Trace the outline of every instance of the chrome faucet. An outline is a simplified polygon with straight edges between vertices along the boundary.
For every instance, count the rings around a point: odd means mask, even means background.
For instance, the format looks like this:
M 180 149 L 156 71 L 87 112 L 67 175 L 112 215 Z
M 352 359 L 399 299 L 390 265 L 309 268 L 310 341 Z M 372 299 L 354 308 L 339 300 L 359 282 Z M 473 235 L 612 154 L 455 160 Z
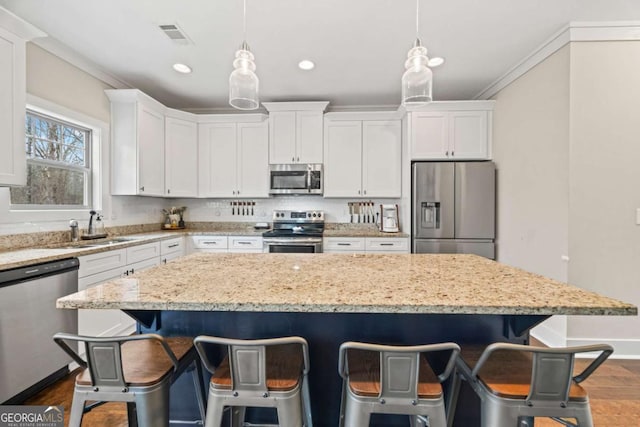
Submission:
M 96 215 L 96 211 L 94 210 L 92 210 L 88 213 L 90 213 L 90 218 L 88 226 L 87 233 L 88 235 L 92 235 L 95 234 L 95 230 L 93 222 L 94 215 Z
M 71 229 L 71 234 L 70 232 L 72 242 L 77 242 L 79 239 L 79 231 L 78 224 L 77 220 L 73 219 L 71 219 L 69 223 L 69 225 Z

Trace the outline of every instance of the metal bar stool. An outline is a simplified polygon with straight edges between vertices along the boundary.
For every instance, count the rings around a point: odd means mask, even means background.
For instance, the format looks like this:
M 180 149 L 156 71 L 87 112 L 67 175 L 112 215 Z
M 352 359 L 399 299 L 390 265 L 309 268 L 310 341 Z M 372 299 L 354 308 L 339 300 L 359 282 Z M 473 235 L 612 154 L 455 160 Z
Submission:
M 345 342 L 340 346 L 338 370 L 343 379 L 343 389 L 340 422 L 340 426 L 357 427 L 369 426 L 371 413 L 397 414 L 410 415 L 411 425 L 427 425 L 431 427 L 446 427 L 445 407 L 441 383 L 447 379 L 453 370 L 460 349 L 457 344 L 452 343 L 412 346 L 393 346 L 353 342 Z M 443 372 L 436 376 L 423 354 L 440 351 L 451 351 L 448 362 Z
M 591 375 L 609 356 L 614 351 L 610 345 L 595 345 L 560 348 L 549 348 L 503 343 L 490 344 L 483 352 L 477 348 L 463 349 L 462 357 L 458 358 L 454 391 L 454 396 L 458 391 L 460 377 L 468 382 L 481 399 L 481 427 L 533 427 L 535 417 L 548 417 L 566 426 L 594 427 L 587 393 L 579 384 Z M 575 355 L 586 352 L 598 352 L 598 356 L 579 375 L 573 375 Z M 577 425 L 566 419 L 576 419 Z
M 205 427 L 220 427 L 225 407 L 232 407 L 232 426 L 244 426 L 245 407 L 272 407 L 277 409 L 279 425 L 289 427 L 312 426 L 307 376 L 309 368 L 308 344 L 302 337 L 288 337 L 253 340 L 243 340 L 206 336 L 199 336 L 193 341 L 205 367 L 212 375 L 210 383 L 207 412 L 205 420 Z M 207 354 L 207 346 L 226 346 L 226 354 L 219 365 L 214 365 Z
M 169 392 L 170 386 L 180 374 L 193 365 L 192 372 L 201 416 L 204 420 L 205 410 L 204 391 L 202 381 L 202 368 L 191 338 L 187 337 L 173 337 L 167 338 L 154 334 L 144 334 L 120 337 L 91 337 L 62 333 L 53 336 L 54 341 L 84 369 L 76 378 L 69 427 L 80 427 L 83 414 L 100 405 L 109 401 L 127 402 L 129 425 L 169 427 Z M 68 341 L 84 343 L 86 361 L 73 349 L 69 346 Z M 96 401 L 96 403 L 84 406 L 86 401 Z

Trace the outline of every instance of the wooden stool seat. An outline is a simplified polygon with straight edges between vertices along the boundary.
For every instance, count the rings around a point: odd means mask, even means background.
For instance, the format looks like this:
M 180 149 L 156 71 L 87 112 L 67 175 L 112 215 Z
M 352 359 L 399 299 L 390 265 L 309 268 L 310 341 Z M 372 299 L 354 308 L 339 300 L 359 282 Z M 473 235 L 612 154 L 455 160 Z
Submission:
M 131 386 L 149 386 L 158 383 L 167 375 L 173 372 L 174 366 L 161 345 L 158 341 L 150 340 L 140 340 L 138 341 L 128 341 L 123 343 L 121 347 L 122 365 L 125 381 Z M 193 348 L 193 342 L 191 338 L 185 337 L 167 337 L 165 340 L 179 361 Z M 76 378 L 76 385 L 91 386 L 91 382 L 90 373 L 88 369 L 83 369 Z
M 530 390 L 532 362 L 532 354 L 518 351 L 498 350 L 493 353 L 478 373 L 478 377 L 491 393 L 499 397 L 515 399 L 526 399 Z M 461 351 L 462 358 L 472 370 L 478 361 L 484 349 L 482 346 L 464 346 Z M 573 382 L 570 389 L 569 396 L 570 401 L 582 402 L 587 401 L 587 392 L 583 387 Z
M 352 392 L 357 395 L 374 397 L 379 395 L 380 391 L 380 352 L 349 348 L 347 352 L 349 372 L 349 386 Z M 424 399 L 436 399 L 442 397 L 442 387 L 431 367 L 424 356 L 420 356 L 420 360 L 418 386 L 418 397 Z
M 300 383 L 301 373 L 303 371 L 304 361 L 302 347 L 298 344 L 285 344 L 281 345 L 275 345 L 266 347 L 266 381 L 267 389 L 271 391 L 286 391 L 294 389 Z M 225 357 L 214 373 L 211 378 L 211 386 L 218 389 L 231 389 L 232 381 L 228 356 Z

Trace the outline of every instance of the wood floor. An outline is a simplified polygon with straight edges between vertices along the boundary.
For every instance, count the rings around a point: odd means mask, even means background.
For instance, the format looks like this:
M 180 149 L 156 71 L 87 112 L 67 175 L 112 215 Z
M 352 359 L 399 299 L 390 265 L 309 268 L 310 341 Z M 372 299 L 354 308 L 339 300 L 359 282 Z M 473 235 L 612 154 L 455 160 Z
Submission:
M 640 427 L 640 360 L 615 360 L 609 359 L 583 384 L 589 394 L 594 422 L 596 427 Z M 64 405 L 65 421 L 65 427 L 67 425 L 73 390 L 73 380 L 76 374 L 72 373 L 65 378 L 28 400 L 25 404 L 38 405 Z M 83 426 L 95 426 L 122 427 L 127 426 L 126 413 L 126 403 L 107 403 L 84 415 Z M 550 420 L 536 420 L 536 427 L 557 427 L 560 425 Z M 577 368 L 584 367 L 589 361 L 577 360 Z

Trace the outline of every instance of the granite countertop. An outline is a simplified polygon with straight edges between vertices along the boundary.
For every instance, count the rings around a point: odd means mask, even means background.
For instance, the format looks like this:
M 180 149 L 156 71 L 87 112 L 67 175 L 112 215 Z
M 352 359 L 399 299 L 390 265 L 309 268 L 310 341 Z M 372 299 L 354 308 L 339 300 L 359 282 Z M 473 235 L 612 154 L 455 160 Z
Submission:
M 425 313 L 530 315 L 636 315 L 638 310 L 635 306 L 474 255 L 414 254 L 383 255 L 297 254 L 213 254 L 200 253 L 187 256 L 172 263 L 137 273 L 132 278 L 120 279 L 61 298 L 57 302 L 57 307 L 73 309 L 84 308 L 139 310 L 312 312 Z
M 84 240 L 74 243 L 60 240 L 60 232 L 54 233 L 38 233 L 9 236 L 2 236 L 6 248 L 19 247 L 23 249 L 0 251 L 0 271 L 45 262 L 81 256 L 148 243 L 164 240 L 185 235 L 244 236 L 262 236 L 263 229 L 256 230 L 253 222 L 191 222 L 186 229 L 160 230 L 149 227 L 160 227 L 152 224 L 145 226 L 124 226 L 116 229 L 116 233 L 111 233 L 107 239 L 91 240 Z M 406 233 L 381 233 L 374 224 L 328 223 L 323 236 L 328 237 L 396 237 L 409 238 Z M 105 245 L 87 246 L 122 237 L 132 240 Z

